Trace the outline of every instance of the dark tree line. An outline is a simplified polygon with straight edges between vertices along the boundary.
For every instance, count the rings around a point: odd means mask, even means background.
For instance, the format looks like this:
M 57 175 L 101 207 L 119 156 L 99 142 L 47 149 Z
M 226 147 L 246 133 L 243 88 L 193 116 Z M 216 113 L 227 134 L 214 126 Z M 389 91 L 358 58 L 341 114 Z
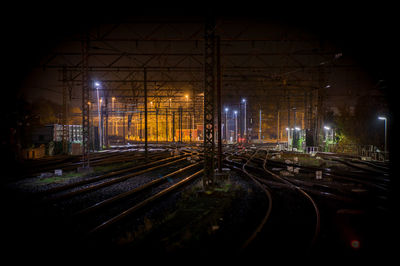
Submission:
M 380 96 L 376 97 L 376 96 L 365 95 L 358 98 L 355 106 L 344 105 L 338 106 L 339 112 L 336 114 L 331 111 L 325 113 L 325 121 L 334 125 L 335 129 L 336 140 L 339 145 L 353 144 L 364 145 L 373 145 L 383 149 L 384 143 L 384 121 L 378 119 L 378 116 L 384 116 L 388 117 L 388 121 L 390 121 L 390 115 L 388 112 L 388 106 L 386 101 Z

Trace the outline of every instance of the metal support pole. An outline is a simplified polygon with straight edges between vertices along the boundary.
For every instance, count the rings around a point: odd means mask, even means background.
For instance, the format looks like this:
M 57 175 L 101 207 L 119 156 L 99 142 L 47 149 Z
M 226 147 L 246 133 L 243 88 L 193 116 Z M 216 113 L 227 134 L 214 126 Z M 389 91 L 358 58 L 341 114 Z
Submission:
M 262 112 L 261 107 L 260 105 L 259 114 L 259 139 L 261 142 L 262 130 Z
M 288 129 L 288 151 L 291 146 L 291 133 L 290 116 L 290 99 L 289 95 L 287 95 L 287 99 L 288 111 L 288 123 L 287 121 Z M 287 92 L 286 92 L 287 94 L 289 93 Z
M 179 143 L 182 143 L 183 139 L 183 108 L 181 107 L 179 107 L 179 133 L 180 131 L 179 136 Z
M 98 132 L 100 151 L 102 148 L 102 141 L 101 118 L 101 113 L 100 111 L 101 107 L 99 95 L 99 89 L 97 85 L 96 87 L 97 97 L 97 101 L 98 117 Z
M 172 139 L 173 137 L 172 141 L 175 142 L 175 132 L 176 134 L 175 129 L 175 111 L 173 111 L 172 116 Z
M 296 127 L 296 107 L 293 108 L 294 114 L 294 126 L 292 142 L 292 150 L 293 152 L 293 147 L 296 143 L 297 142 Z
M 204 166 L 203 187 L 206 188 L 213 185 L 214 181 L 214 166 L 215 144 L 214 140 L 215 136 L 214 131 L 214 121 L 215 91 L 215 21 L 211 18 L 206 18 L 205 24 L 204 47 L 204 82 L 205 80 L 204 89 Z
M 125 129 L 126 131 L 125 127 L 126 127 L 125 123 L 125 119 L 126 111 L 125 113 L 126 108 L 126 104 L 125 106 L 122 117 L 123 121 L 122 120 L 123 130 L 123 142 L 124 146 L 126 143 L 126 133 Z
M 238 124 L 237 117 L 237 113 L 235 110 L 235 141 L 237 144 L 238 140 Z
M 216 38 L 216 58 L 217 78 L 217 109 L 218 129 L 218 151 L 217 155 L 218 165 L 218 172 L 221 173 L 222 171 L 222 142 L 221 115 L 221 73 L 220 52 L 220 38 L 218 35 Z
M 145 67 L 144 69 L 144 100 L 145 124 L 145 159 L 147 162 L 148 158 L 148 117 L 147 98 L 147 72 Z
M 109 123 L 108 117 L 109 119 L 108 102 L 108 98 L 105 98 L 105 129 L 104 140 L 106 148 L 109 148 L 109 139 L 108 135 L 109 125 L 108 121 Z
M 228 143 L 229 135 L 228 137 L 229 133 L 228 135 L 229 132 L 228 127 L 229 129 L 228 124 L 228 110 L 226 107 L 225 112 L 225 137 L 226 143 Z
M 243 137 L 245 142 L 247 142 L 247 109 L 246 111 L 247 107 L 246 109 L 247 105 L 247 101 L 245 99 L 244 101 L 244 126 L 243 135 L 244 135 Z
M 90 143 L 89 132 L 89 84 L 88 69 L 89 61 L 88 63 L 89 57 L 89 37 L 87 33 L 83 38 L 81 47 L 82 49 L 82 74 L 81 72 L 82 78 L 82 168 L 90 168 L 89 147 L 89 141 Z
M 280 137 L 280 103 L 278 99 L 277 104 L 277 143 L 279 143 Z
M 63 81 L 63 107 L 62 112 L 63 110 L 62 125 L 62 149 L 64 154 L 67 154 L 68 152 L 69 129 L 69 128 L 68 124 L 67 126 L 68 120 L 68 114 L 67 95 L 67 71 L 65 66 L 64 66 L 62 71 Z
M 165 139 L 167 143 L 168 141 L 168 108 L 166 108 L 166 119 L 165 117 L 166 121 L 166 139 Z
M 158 133 L 159 135 L 158 128 L 158 107 L 154 108 L 156 109 L 155 113 L 156 111 L 156 143 L 158 143 Z

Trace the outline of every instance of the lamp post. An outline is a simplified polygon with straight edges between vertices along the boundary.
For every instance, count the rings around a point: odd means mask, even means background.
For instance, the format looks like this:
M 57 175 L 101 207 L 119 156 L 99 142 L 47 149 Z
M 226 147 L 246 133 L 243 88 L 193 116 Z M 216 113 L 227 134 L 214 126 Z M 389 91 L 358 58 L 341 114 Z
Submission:
M 329 138 L 329 130 L 332 129 L 328 126 L 324 126 L 325 131 L 326 130 L 325 136 L 325 140 L 326 142 Z
M 385 138 L 384 147 L 385 155 L 386 157 L 387 149 L 387 118 L 382 116 L 379 116 L 378 119 L 380 120 L 384 120 L 385 128 Z
M 243 135 L 244 133 L 244 139 L 247 140 L 247 133 L 246 118 L 246 99 L 242 99 L 242 101 L 244 104 L 244 130 Z
M 225 108 L 225 138 L 227 144 L 228 141 L 228 113 L 229 109 L 227 108 Z
M 95 82 L 94 84 L 96 88 L 97 94 L 97 98 L 98 116 L 98 127 L 99 137 L 100 151 L 102 148 L 102 135 L 101 120 L 100 107 L 99 90 L 100 84 L 99 82 Z
M 190 124 L 190 116 L 188 102 L 189 96 L 187 95 L 185 95 L 186 101 L 186 107 L 188 115 L 187 116 L 187 129 L 189 133 L 189 142 L 191 142 L 191 132 L 189 124 Z
M 238 132 L 237 131 L 238 127 L 237 120 L 237 112 L 235 109 L 234 113 L 235 117 L 235 141 L 237 144 L 238 138 L 237 139 Z

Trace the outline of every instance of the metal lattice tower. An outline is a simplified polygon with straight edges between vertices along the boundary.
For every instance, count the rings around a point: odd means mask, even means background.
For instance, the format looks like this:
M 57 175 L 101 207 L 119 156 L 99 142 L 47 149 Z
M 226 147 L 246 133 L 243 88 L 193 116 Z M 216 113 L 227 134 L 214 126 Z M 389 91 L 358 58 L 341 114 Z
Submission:
M 69 129 L 67 124 L 68 122 L 68 115 L 67 94 L 67 88 L 68 84 L 67 82 L 68 78 L 67 75 L 67 71 L 65 67 L 64 66 L 62 70 L 63 86 L 63 90 L 62 95 L 63 99 L 62 114 L 63 114 L 62 119 L 62 141 L 63 153 L 66 154 L 68 153 L 68 149 Z
M 215 143 L 214 124 L 215 90 L 215 62 L 216 64 L 215 55 L 215 22 L 210 19 L 206 19 L 205 26 L 205 31 L 204 42 L 205 46 L 204 55 L 204 95 L 204 169 L 203 186 L 206 187 L 212 185 L 214 181 L 214 165 Z
M 89 62 L 88 64 L 89 50 L 88 52 L 89 46 L 89 40 L 88 36 L 85 36 L 82 41 L 82 70 L 81 74 L 82 76 L 82 167 L 89 167 L 90 163 L 89 162 L 89 120 L 89 114 L 90 110 L 89 105 L 89 87 L 88 68 Z

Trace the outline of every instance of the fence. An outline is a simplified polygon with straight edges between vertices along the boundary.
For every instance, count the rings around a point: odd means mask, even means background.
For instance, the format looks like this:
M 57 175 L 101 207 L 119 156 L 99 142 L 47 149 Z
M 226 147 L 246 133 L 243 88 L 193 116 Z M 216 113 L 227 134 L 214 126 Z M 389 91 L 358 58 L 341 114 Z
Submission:
M 363 145 L 349 144 L 343 145 L 333 144 L 329 144 L 328 147 L 328 151 L 330 152 L 342 154 L 359 156 L 363 157 L 367 160 L 371 160 L 385 161 L 389 159 L 389 154 L 379 150 L 376 146 L 372 145 Z

